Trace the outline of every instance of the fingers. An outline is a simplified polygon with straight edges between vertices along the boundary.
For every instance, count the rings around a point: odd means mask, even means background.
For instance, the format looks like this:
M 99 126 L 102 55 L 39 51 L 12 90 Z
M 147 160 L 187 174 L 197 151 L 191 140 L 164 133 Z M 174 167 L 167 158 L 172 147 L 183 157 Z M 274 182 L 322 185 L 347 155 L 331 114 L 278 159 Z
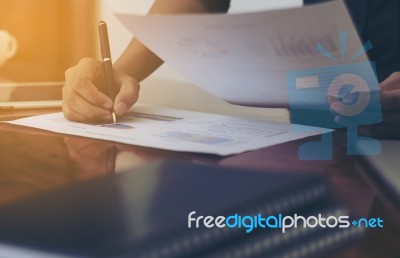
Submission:
M 64 115 L 66 119 L 78 122 L 107 122 L 111 121 L 111 113 L 110 109 L 106 109 L 93 105 L 89 102 L 85 100 L 82 96 L 75 94 L 75 95 L 64 98 L 63 104 L 62 106 Z
M 78 94 L 68 94 L 64 93 L 69 89 L 63 89 L 63 103 L 62 107 L 63 107 L 64 116 L 69 120 L 80 122 L 87 122 L 108 121 L 111 117 L 111 113 L 110 109 L 105 109 L 101 107 L 93 105 L 84 98 Z
M 385 91 L 385 90 L 389 90 L 400 89 L 400 72 L 394 72 L 385 80 L 380 84 L 381 89 Z
M 87 101 L 96 106 L 102 107 L 106 109 L 111 109 L 112 105 L 112 100 L 100 91 L 93 82 L 98 81 L 101 76 L 101 63 L 95 60 L 89 59 L 82 59 L 78 65 L 67 70 L 65 74 L 66 79 L 66 83 L 64 88 L 66 88 L 65 96 L 74 96 L 75 93 L 83 97 Z
M 78 95 L 94 106 L 102 107 L 102 108 L 110 110 L 112 106 L 112 102 L 110 98 L 103 93 L 99 91 L 93 83 L 86 79 L 83 79 L 69 85 L 69 87 L 66 87 L 66 92 L 65 92 L 67 99 L 66 98 L 67 101 L 69 96 L 74 97 Z
M 120 88 L 114 102 L 114 109 L 117 115 L 121 116 L 122 115 L 127 112 L 130 108 L 137 100 L 138 99 L 140 86 L 138 82 L 131 77 L 121 73 L 118 73 L 115 77 L 115 81 L 117 85 L 120 85 Z
M 381 92 L 382 109 L 385 110 L 396 110 L 400 111 L 400 88 L 395 90 L 385 91 Z

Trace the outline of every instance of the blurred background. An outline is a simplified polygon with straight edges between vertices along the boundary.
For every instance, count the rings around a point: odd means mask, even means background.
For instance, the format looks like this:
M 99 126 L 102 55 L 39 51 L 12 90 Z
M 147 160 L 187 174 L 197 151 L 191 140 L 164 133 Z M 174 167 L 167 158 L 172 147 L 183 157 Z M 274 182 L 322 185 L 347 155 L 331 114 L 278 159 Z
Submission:
M 95 30 L 100 8 L 100 1 L 94 0 L 0 0 L 0 30 L 5 30 L 15 37 L 18 43 L 17 53 L 0 67 L 0 75 L 3 81 L 59 81 L 64 80 L 64 72 L 66 68 L 74 64 L 83 56 L 90 56 L 95 57 L 97 54 L 97 35 Z

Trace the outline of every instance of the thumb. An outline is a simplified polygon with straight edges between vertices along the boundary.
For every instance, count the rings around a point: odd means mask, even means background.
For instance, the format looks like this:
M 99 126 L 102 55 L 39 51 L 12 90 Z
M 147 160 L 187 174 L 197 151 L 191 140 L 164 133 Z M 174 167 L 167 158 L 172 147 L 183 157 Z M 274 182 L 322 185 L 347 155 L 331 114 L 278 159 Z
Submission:
M 128 76 L 124 76 L 126 77 L 120 79 L 120 81 L 116 80 L 116 83 L 120 85 L 120 89 L 115 99 L 114 104 L 114 110 L 118 116 L 120 116 L 126 113 L 138 99 L 140 86 L 138 82 L 132 78 Z

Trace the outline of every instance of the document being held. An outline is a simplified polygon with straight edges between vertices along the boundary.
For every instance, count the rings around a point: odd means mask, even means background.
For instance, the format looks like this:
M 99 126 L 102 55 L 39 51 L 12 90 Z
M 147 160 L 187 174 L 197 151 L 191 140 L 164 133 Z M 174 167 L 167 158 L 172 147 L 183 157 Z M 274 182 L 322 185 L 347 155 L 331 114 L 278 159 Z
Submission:
M 168 150 L 223 155 L 230 155 L 261 148 L 330 131 L 326 129 L 297 125 L 294 131 L 291 124 L 271 122 L 205 113 L 194 112 L 143 105 L 138 104 L 129 112 L 118 120 L 117 124 L 86 124 L 68 121 L 64 117 L 62 113 L 58 113 L 29 117 L 13 121 L 9 123 L 61 133 L 117 142 L 141 146 Z
M 222 14 L 168 15 L 146 16 L 127 14 L 116 14 L 117 18 L 142 42 L 178 72 L 190 81 L 212 94 L 231 103 L 254 106 L 287 107 L 289 103 L 286 77 L 288 72 L 312 68 L 317 68 L 337 65 L 350 60 L 352 55 L 358 51 L 362 46 L 349 14 L 343 1 L 331 1 L 327 3 L 289 9 L 237 14 Z M 346 32 L 348 36 L 346 42 L 346 54 L 341 59 L 341 43 L 338 37 L 340 31 Z M 317 52 L 315 47 L 319 44 L 326 49 L 325 56 Z M 307 104 L 311 101 L 322 101 L 317 99 L 304 99 L 298 98 L 297 101 Z M 360 61 L 367 56 L 364 55 L 356 60 Z

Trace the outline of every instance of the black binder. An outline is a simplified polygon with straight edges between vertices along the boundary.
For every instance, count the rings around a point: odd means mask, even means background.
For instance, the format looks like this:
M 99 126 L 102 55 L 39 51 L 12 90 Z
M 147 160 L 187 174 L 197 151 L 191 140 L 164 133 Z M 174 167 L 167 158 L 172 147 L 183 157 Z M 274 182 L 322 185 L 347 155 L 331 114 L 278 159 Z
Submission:
M 243 228 L 228 229 L 212 228 L 188 228 L 188 214 L 193 210 L 198 215 L 229 215 L 235 213 L 246 215 L 257 214 L 272 214 L 309 213 L 315 210 L 319 210 L 331 203 L 328 184 L 322 175 L 283 174 L 263 171 L 251 171 L 197 164 L 181 161 L 163 161 L 150 164 L 125 173 L 107 176 L 36 196 L 0 207 L 0 244 L 25 248 L 78 257 L 162 257 L 166 258 L 185 257 L 208 257 L 222 249 L 226 252 L 249 241 L 254 244 L 261 231 L 247 234 Z

